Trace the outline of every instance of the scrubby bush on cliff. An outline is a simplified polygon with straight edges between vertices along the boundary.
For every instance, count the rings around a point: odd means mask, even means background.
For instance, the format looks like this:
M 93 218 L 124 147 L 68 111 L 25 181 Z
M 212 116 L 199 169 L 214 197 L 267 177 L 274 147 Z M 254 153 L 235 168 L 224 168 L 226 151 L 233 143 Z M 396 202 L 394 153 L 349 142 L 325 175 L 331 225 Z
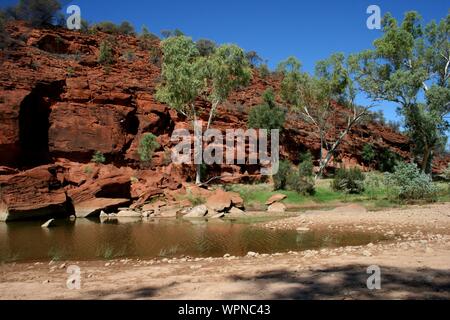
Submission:
M 104 21 L 93 25 L 91 29 L 94 31 L 98 31 L 114 35 L 122 34 L 123 35 L 134 35 L 135 33 L 134 27 L 128 22 L 126 21 L 122 22 L 119 26 L 114 23 L 109 21 Z
M 259 69 L 259 73 L 260 77 L 264 79 L 268 77 L 270 75 L 270 71 L 267 65 L 267 64 L 263 63 L 265 64 L 261 64 L 258 69 Z
M 354 168 L 348 169 L 342 168 L 337 171 L 333 180 L 332 185 L 333 190 L 338 191 L 342 191 L 346 193 L 353 194 L 361 194 L 364 190 L 364 182 L 365 178 L 363 174 L 359 168 Z
M 416 164 L 400 162 L 395 168 L 393 173 L 387 173 L 385 177 L 385 183 L 389 190 L 389 196 L 398 200 L 427 200 L 431 201 L 436 199 L 438 188 L 433 183 L 430 176 L 420 171 Z
M 114 63 L 114 58 L 112 48 L 109 42 L 107 41 L 103 41 L 100 45 L 100 50 L 98 58 L 98 63 L 102 64 L 103 65 L 110 65 Z
M 135 30 L 132 24 L 127 21 L 123 21 L 118 27 L 118 32 L 119 34 L 128 35 L 135 35 Z
M 138 151 L 141 161 L 145 162 L 149 162 L 151 161 L 153 157 L 154 151 L 160 147 L 160 145 L 157 141 L 157 137 L 154 135 L 150 133 L 145 133 L 147 134 L 144 134 L 139 143 Z
M 273 89 L 269 88 L 263 94 L 263 99 L 264 103 L 251 109 L 248 119 L 248 127 L 256 129 L 265 129 L 269 130 L 273 129 L 277 129 L 281 130 L 283 128 L 285 121 L 285 112 L 276 104 Z
M 99 151 L 96 151 L 93 156 L 91 161 L 98 164 L 101 164 L 106 162 L 106 158 L 105 158 L 104 154 Z
M 15 6 L 7 8 L 6 12 L 8 16 L 16 20 L 25 20 L 33 26 L 39 27 L 51 24 L 56 22 L 56 18 L 58 17 L 58 13 L 61 9 L 61 5 L 59 1 L 55 0 L 20 0 L 18 4 Z
M 140 49 L 145 50 L 149 50 L 152 46 L 154 41 L 159 39 L 156 35 L 150 32 L 147 27 L 143 26 L 142 31 L 138 39 L 139 39 L 139 45 Z
M 198 50 L 200 55 L 204 57 L 211 56 L 209 55 L 213 54 L 217 46 L 215 42 L 211 40 L 207 39 L 200 39 L 196 42 L 196 46 Z

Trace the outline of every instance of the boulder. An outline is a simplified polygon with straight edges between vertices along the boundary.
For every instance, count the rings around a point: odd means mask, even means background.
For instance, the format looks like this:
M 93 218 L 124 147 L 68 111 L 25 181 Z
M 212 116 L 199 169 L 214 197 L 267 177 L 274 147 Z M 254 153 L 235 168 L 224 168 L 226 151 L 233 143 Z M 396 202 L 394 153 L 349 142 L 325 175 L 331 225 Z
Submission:
M 287 208 L 284 204 L 279 202 L 275 202 L 268 207 L 267 211 L 270 212 L 285 212 Z
M 230 210 L 228 215 L 231 216 L 240 216 L 245 215 L 245 211 L 242 210 L 238 208 L 234 207 L 233 206 Z
M 135 218 L 142 217 L 142 214 L 139 212 L 138 212 L 131 210 L 124 210 L 117 213 L 117 217 L 126 217 Z
M 200 205 L 191 209 L 187 214 L 182 217 L 187 218 L 199 218 L 203 217 L 208 214 L 208 207 L 205 205 Z
M 218 189 L 207 199 L 206 206 L 210 209 L 217 212 L 222 212 L 227 211 L 231 208 L 232 204 L 232 195 L 220 189 Z
M 231 198 L 232 205 L 237 208 L 243 209 L 244 207 L 244 201 L 240 195 L 238 193 L 234 192 L 227 192 L 230 194 Z
M 76 216 L 79 218 L 84 218 L 99 215 L 101 211 L 109 211 L 114 210 L 122 206 L 126 205 L 130 203 L 129 199 L 100 198 L 95 198 L 90 200 L 89 200 L 78 203 L 74 205 L 75 209 Z
M 221 213 L 217 213 L 211 214 L 213 215 L 209 218 L 212 219 L 219 219 L 224 217 L 225 215 L 225 213 L 223 212 L 219 212 Z
M 35 168 L 13 176 L 5 176 L 5 179 L 0 180 L 0 221 L 8 221 L 30 219 L 45 217 L 64 217 L 70 214 L 67 197 L 61 183 L 58 179 L 58 166 L 47 165 Z
M 266 201 L 265 205 L 270 205 L 276 202 L 279 202 L 285 199 L 287 196 L 283 194 L 276 194 L 272 196 Z

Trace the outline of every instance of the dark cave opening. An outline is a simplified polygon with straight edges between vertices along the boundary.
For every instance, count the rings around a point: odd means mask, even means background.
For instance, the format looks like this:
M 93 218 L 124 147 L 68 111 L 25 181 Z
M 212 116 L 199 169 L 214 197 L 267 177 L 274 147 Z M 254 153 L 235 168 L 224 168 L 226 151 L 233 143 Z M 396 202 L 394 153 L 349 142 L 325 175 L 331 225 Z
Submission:
M 48 139 L 50 107 L 53 101 L 59 98 L 64 85 L 61 81 L 54 83 L 39 83 L 26 98 L 22 102 L 20 106 L 19 121 L 19 134 L 21 154 L 19 166 L 21 167 L 28 168 L 49 163 L 51 160 L 48 143 Z

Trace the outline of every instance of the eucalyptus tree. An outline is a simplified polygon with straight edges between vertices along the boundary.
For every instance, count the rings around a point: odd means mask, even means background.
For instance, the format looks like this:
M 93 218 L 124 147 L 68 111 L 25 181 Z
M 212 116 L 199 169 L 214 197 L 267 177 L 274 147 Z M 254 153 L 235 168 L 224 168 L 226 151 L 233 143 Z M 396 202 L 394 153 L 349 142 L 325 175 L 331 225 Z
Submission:
M 158 100 L 165 103 L 195 123 L 201 111 L 197 109 L 195 101 L 200 98 L 208 99 L 212 105 L 209 111 L 207 130 L 211 125 L 213 117 L 219 105 L 227 99 L 232 90 L 248 83 L 251 77 L 251 72 L 242 49 L 234 45 L 223 45 L 219 47 L 209 56 L 202 56 L 193 40 L 185 36 L 177 36 L 168 38 L 162 42 L 162 49 L 164 57 L 162 68 L 162 74 L 163 82 L 158 88 L 156 95 Z M 197 163 L 196 174 L 196 183 L 201 184 L 201 166 Z
M 320 140 L 320 161 L 319 170 L 315 178 L 317 179 L 322 176 L 324 171 L 344 139 L 353 127 L 361 121 L 368 113 L 371 106 L 361 107 L 355 104 L 355 100 L 357 89 L 345 57 L 342 53 L 336 53 L 325 60 L 319 61 L 316 65 L 315 77 L 301 71 L 301 63 L 294 57 L 289 58 L 278 65 L 278 72 L 282 73 L 284 77 L 281 86 L 281 96 L 286 103 L 291 106 L 293 111 L 299 113 L 304 121 L 311 124 Z M 345 126 L 336 126 L 336 120 L 345 119 Z M 335 106 L 337 101 L 341 107 Z M 326 154 L 322 151 L 326 149 Z
M 413 152 L 422 171 L 429 172 L 431 168 L 433 153 L 446 138 L 445 131 L 450 127 L 446 117 L 450 111 L 450 90 L 449 86 L 450 68 L 450 14 L 437 23 L 433 21 L 424 26 L 421 22 L 421 18 L 417 12 L 407 12 L 401 25 L 389 12 L 383 17 L 383 35 L 378 39 L 374 41 L 374 48 L 355 55 L 351 57 L 351 64 L 361 88 L 375 101 L 389 101 L 397 104 L 400 114 L 404 116 L 406 129 L 414 144 Z

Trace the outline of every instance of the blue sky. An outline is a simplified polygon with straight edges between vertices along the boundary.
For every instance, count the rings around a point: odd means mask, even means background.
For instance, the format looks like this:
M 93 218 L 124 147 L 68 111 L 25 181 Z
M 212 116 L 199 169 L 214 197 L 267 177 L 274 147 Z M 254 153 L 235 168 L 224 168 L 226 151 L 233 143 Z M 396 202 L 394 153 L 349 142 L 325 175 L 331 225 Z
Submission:
M 439 20 L 446 15 L 450 7 L 450 0 L 317 0 L 310 1 L 278 0 L 274 1 L 256 0 L 230 0 L 224 1 L 202 0 L 156 0 L 140 1 L 74 0 L 62 2 L 66 4 L 76 4 L 80 6 L 83 18 L 91 22 L 106 21 L 120 22 L 126 20 L 132 23 L 139 32 L 144 24 L 153 32 L 158 34 L 161 30 L 178 28 L 195 39 L 206 38 L 214 40 L 218 43 L 235 43 L 247 50 L 256 50 L 262 58 L 269 60 L 269 66 L 273 68 L 282 60 L 292 54 L 301 60 L 305 71 L 313 72 L 316 61 L 327 57 L 334 52 L 353 53 L 372 47 L 373 40 L 380 36 L 381 32 L 377 30 L 369 30 L 366 26 L 366 21 L 369 15 L 365 12 L 368 6 L 374 4 L 380 6 L 382 15 L 388 11 L 401 20 L 405 11 L 417 10 L 427 22 L 433 19 Z M 387 118 L 392 120 L 398 118 L 393 104 L 386 103 L 381 106 Z M 15 0 L 0 0 L 1 5 L 15 4 Z M 358 102 L 364 104 L 368 102 L 364 97 L 360 97 Z

